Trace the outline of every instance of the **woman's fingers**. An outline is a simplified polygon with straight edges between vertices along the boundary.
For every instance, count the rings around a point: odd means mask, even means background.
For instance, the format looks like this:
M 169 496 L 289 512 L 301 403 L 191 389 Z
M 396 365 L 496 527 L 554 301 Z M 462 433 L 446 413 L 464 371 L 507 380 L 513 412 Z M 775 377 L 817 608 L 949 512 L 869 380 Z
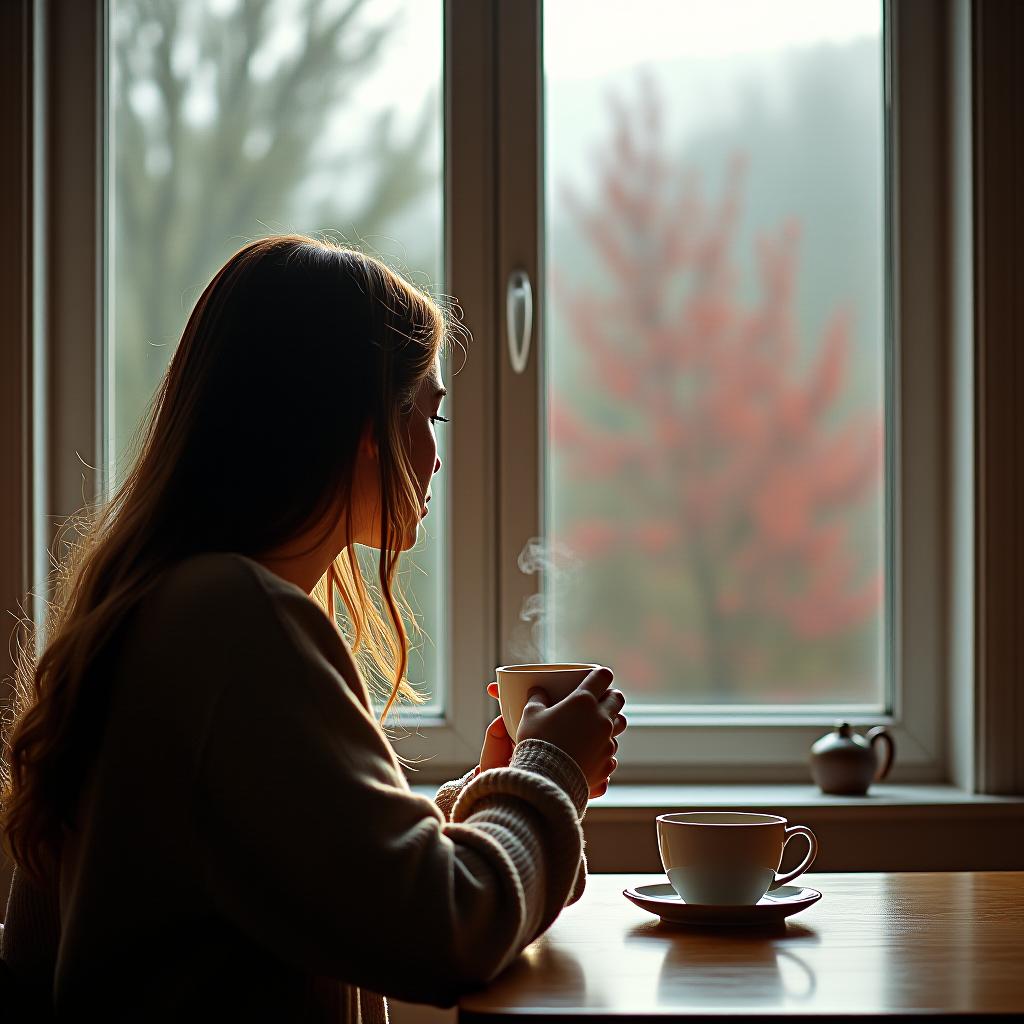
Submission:
M 591 671 L 579 685 L 577 690 L 588 692 L 599 700 L 614 680 L 614 673 L 608 667 L 600 667 Z
M 490 724 L 485 733 L 480 759 L 480 770 L 484 771 L 491 768 L 507 766 L 510 762 L 514 747 L 512 740 L 508 736 L 502 716 L 498 716 Z
M 611 757 L 606 767 L 608 776 L 602 780 L 599 784 L 590 787 L 589 796 L 591 799 L 603 796 L 608 790 L 610 783 L 610 776 L 614 773 L 617 768 L 618 764 L 617 758 Z
M 625 697 L 621 690 L 610 688 L 600 698 L 600 704 L 613 715 L 617 714 L 625 706 Z
M 613 736 L 621 734 L 625 729 L 627 725 L 627 719 L 621 715 L 616 715 L 613 726 Z
M 489 682 L 486 687 L 488 694 L 492 697 L 496 699 L 498 698 L 498 687 L 496 682 Z

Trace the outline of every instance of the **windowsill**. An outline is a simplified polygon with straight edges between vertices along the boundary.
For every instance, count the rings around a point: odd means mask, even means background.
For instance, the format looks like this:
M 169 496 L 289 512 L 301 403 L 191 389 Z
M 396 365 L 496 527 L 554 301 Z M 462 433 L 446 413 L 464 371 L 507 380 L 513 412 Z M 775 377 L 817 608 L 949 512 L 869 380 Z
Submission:
M 993 796 L 972 794 L 951 785 L 927 784 L 875 784 L 865 796 L 841 796 L 822 793 L 817 786 L 805 784 L 772 784 L 750 785 L 728 784 L 674 785 L 658 784 L 622 784 L 611 788 L 607 794 L 589 804 L 587 814 L 606 821 L 646 820 L 653 814 L 697 808 L 745 809 L 785 814 L 786 810 L 813 809 L 816 818 L 871 818 L 897 812 L 901 818 L 922 816 L 959 819 L 976 816 L 1024 816 L 1024 796 Z
M 972 794 L 951 785 L 877 784 L 864 797 L 824 795 L 814 784 L 726 785 L 620 784 L 589 805 L 584 821 L 589 861 L 594 871 L 660 871 L 654 819 L 658 813 L 696 809 L 739 809 L 774 813 L 811 828 L 819 839 L 818 870 L 859 871 L 886 870 L 1016 870 L 1024 869 L 1024 795 L 994 796 Z M 794 867 L 803 847 L 794 843 L 782 865 L 787 869 Z
M 948 784 L 876 784 L 866 796 L 828 796 L 810 784 L 618 784 L 589 804 L 583 821 L 590 871 L 661 871 L 653 819 L 660 813 L 698 809 L 738 809 L 779 814 L 791 822 L 810 826 L 820 840 L 816 870 L 844 871 L 987 870 L 1024 870 L 1024 795 L 1004 796 L 975 795 Z M 432 799 L 437 787 L 417 784 L 413 790 Z M 794 844 L 791 858 L 801 856 L 802 845 Z M 796 864 L 784 860 L 786 870 Z
M 616 784 L 603 796 L 589 803 L 585 818 L 612 821 L 647 820 L 651 815 L 696 808 L 721 809 L 739 808 L 758 811 L 782 812 L 789 809 L 814 809 L 816 817 L 852 817 L 863 818 L 885 815 L 891 808 L 903 817 L 917 813 L 932 817 L 937 815 L 957 819 L 974 816 L 1016 817 L 1024 815 L 1024 796 L 994 796 L 969 793 L 949 784 L 875 784 L 865 796 L 841 796 L 825 794 L 812 784 L 629 784 Z M 431 799 L 436 792 L 437 785 L 412 785 L 412 790 Z

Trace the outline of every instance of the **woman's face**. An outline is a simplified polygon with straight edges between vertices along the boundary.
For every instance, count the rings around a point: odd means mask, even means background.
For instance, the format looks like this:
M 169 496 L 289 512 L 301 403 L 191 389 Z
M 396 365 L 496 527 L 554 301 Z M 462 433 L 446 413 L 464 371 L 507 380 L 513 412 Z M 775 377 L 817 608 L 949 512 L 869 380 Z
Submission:
M 431 483 L 433 475 L 439 471 L 442 464 L 437 452 L 436 421 L 445 422 L 439 415 L 440 404 L 447 392 L 441 383 L 439 364 L 435 361 L 434 367 L 419 387 L 412 410 L 407 420 L 408 451 L 420 501 L 419 516 L 409 532 L 403 549 L 407 550 L 415 544 L 419 524 L 428 513 L 428 504 L 431 499 Z
M 420 523 L 427 514 L 431 495 L 431 480 L 442 464 L 438 456 L 435 420 L 439 419 L 439 406 L 446 392 L 441 382 L 439 365 L 435 362 L 434 368 L 419 386 L 412 408 L 404 420 L 405 438 L 408 454 L 416 484 L 419 506 L 414 521 L 409 523 L 402 544 L 402 550 L 407 550 L 415 544 Z M 352 513 L 353 517 L 353 538 L 355 542 L 379 548 L 382 543 L 378 453 L 376 444 L 368 432 L 360 446 L 355 473 Z

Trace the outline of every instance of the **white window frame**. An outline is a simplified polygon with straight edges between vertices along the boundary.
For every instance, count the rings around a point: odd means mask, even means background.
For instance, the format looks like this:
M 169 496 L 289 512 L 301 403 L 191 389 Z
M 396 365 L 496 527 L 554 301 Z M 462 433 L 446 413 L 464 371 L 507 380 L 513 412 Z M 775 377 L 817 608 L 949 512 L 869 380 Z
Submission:
M 484 725 L 498 712 L 483 690 L 495 666 L 509 659 L 519 608 L 537 579 L 518 573 L 515 560 L 525 538 L 541 534 L 540 467 L 544 281 L 539 217 L 542 179 L 540 0 L 447 0 L 445 18 L 445 290 L 457 296 L 475 340 L 447 400 L 454 420 L 445 472 L 449 489 L 447 651 L 449 708 L 441 718 L 401 716 L 411 733 L 395 743 L 402 756 L 423 760 L 412 782 L 440 782 L 477 762 Z M 887 724 L 897 741 L 894 781 L 923 782 L 946 779 L 950 522 L 934 510 L 945 507 L 951 446 L 942 397 L 948 387 L 947 326 L 938 302 L 949 243 L 939 224 L 946 184 L 930 172 L 944 157 L 948 101 L 933 88 L 942 43 L 941 12 L 930 0 L 891 0 L 887 5 L 892 121 L 893 297 L 897 443 L 895 447 L 895 700 L 892 715 L 855 716 L 857 725 Z M 100 0 L 35 0 L 40 25 L 47 34 L 45 116 L 46 268 L 38 284 L 45 292 L 46 443 L 37 454 L 49 524 L 96 497 L 97 476 L 84 468 L 102 466 L 105 254 L 106 4 Z M 686 716 L 655 720 L 633 710 L 620 746 L 618 781 L 806 781 L 806 750 L 838 717 L 834 713 L 784 717 Z M 526 373 L 512 373 L 506 353 L 504 314 L 505 281 L 517 269 L 526 269 L 534 283 L 534 342 Z M 39 531 L 34 580 L 42 578 L 52 527 Z

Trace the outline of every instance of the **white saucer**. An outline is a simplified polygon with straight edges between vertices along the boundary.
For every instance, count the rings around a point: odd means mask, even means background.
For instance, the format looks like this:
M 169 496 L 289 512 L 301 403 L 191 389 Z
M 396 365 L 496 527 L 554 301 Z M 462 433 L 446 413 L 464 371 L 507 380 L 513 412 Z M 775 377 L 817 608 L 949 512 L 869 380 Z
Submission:
M 815 903 L 822 897 L 822 893 L 814 889 L 800 886 L 782 886 L 765 895 L 756 905 L 714 905 L 686 904 L 676 893 L 668 882 L 623 889 L 623 895 L 638 906 L 667 922 L 706 926 L 743 926 L 775 924 Z

